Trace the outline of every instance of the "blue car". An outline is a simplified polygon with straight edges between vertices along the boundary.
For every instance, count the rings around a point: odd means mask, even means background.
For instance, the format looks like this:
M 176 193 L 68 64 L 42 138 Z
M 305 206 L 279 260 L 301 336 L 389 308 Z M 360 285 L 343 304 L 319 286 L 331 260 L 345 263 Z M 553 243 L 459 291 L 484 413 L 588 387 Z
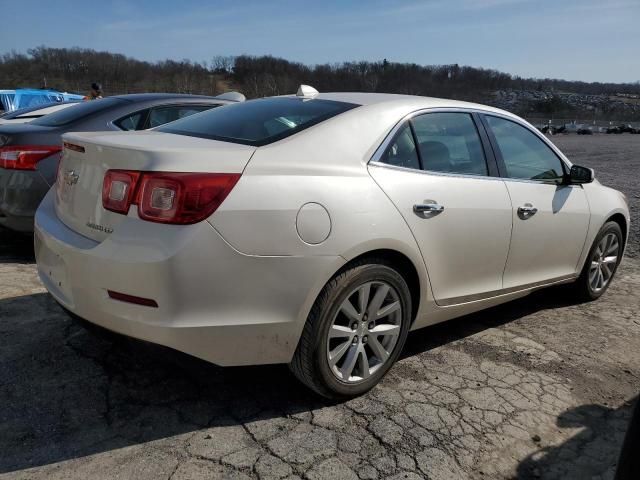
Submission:
M 15 90 L 0 90 L 0 110 L 7 112 L 29 107 L 56 102 L 60 103 L 70 101 L 82 101 L 83 95 L 72 94 L 64 92 L 59 92 L 54 90 L 34 89 L 17 89 Z

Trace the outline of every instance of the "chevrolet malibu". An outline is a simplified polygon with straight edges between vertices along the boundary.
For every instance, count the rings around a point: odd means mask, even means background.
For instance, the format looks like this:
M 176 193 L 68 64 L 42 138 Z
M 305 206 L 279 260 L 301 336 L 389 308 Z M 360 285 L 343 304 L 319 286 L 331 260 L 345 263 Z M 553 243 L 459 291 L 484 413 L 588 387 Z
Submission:
M 409 331 L 515 299 L 543 287 L 570 282 L 576 299 L 596 299 L 609 288 L 624 251 L 630 218 L 624 195 L 596 182 L 590 169 L 574 165 L 534 127 L 510 113 L 479 105 L 424 97 L 355 93 L 320 93 L 303 85 L 297 95 L 261 99 L 214 109 L 144 132 L 69 133 L 65 135 L 57 185 L 49 192 L 36 213 L 35 247 L 40 278 L 54 298 L 73 315 L 121 334 L 165 345 L 220 365 L 288 363 L 295 376 L 322 396 L 344 398 L 362 394 L 380 381 L 400 355 Z

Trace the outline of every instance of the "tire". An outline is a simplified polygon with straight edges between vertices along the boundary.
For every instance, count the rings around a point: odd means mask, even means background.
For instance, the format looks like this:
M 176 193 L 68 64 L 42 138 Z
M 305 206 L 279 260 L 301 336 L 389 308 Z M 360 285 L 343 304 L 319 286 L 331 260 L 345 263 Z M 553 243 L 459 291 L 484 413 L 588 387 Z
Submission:
M 609 287 L 613 279 L 621 260 L 624 246 L 624 238 L 619 224 L 610 220 L 601 229 L 595 239 L 590 250 L 580 275 L 573 286 L 576 297 L 581 300 L 588 301 L 595 300 L 604 294 Z M 610 269 L 610 274 L 605 284 L 600 288 L 594 287 L 593 277 L 590 275 L 592 266 L 592 262 L 600 256 L 597 252 L 604 238 L 612 235 L 616 238 L 618 247 L 616 263 L 609 264 L 606 269 Z
M 360 261 L 337 274 L 325 286 L 316 300 L 309 315 L 292 361 L 289 366 L 294 375 L 305 385 L 320 395 L 332 399 L 345 399 L 361 395 L 376 385 L 399 357 L 406 340 L 411 320 L 412 307 L 410 290 L 403 276 L 385 258 L 369 258 Z M 400 310 L 372 322 L 368 317 L 370 311 L 384 312 L 397 304 Z M 346 353 L 333 355 L 337 359 L 334 366 L 330 365 L 331 354 L 344 348 Z M 341 333 L 337 338 L 329 338 L 329 331 Z M 364 297 L 368 298 L 365 309 L 360 306 Z M 381 329 L 387 329 L 383 335 L 375 334 Z M 383 297 L 378 307 L 375 297 Z M 354 309 L 345 308 L 348 301 Z M 388 342 L 382 352 L 378 348 Z M 347 361 L 355 357 L 355 363 Z M 351 372 L 348 365 L 354 365 Z M 351 338 L 344 335 L 355 334 Z M 385 286 L 390 287 L 386 294 Z M 386 354 L 387 358 L 381 361 Z

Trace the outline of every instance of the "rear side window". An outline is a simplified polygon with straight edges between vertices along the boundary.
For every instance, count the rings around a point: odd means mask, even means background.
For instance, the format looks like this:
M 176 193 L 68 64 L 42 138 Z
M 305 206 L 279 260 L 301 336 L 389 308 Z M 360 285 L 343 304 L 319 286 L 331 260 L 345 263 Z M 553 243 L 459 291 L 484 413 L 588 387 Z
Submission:
M 388 146 L 386 151 L 380 159 L 381 162 L 391 165 L 405 168 L 420 169 L 420 164 L 413 137 L 409 124 L 407 122 L 399 131 L 392 143 Z
M 267 98 L 229 105 L 175 121 L 170 124 L 156 129 L 156 131 L 197 137 L 256 146 L 261 146 L 280 140 L 358 106 L 354 104 L 327 100 L 286 97 Z
M 152 128 L 169 123 L 212 108 L 219 105 L 209 105 L 205 106 L 191 105 L 182 105 L 178 106 L 174 106 L 160 107 L 152 109 L 149 116 L 148 127 L 146 128 Z
M 37 125 L 55 127 L 71 123 L 93 114 L 106 110 L 117 105 L 122 104 L 123 101 L 115 98 L 106 98 L 102 99 L 87 101 L 45 116 L 30 123 L 33 125 Z
M 147 110 L 143 110 L 127 116 L 120 119 L 114 122 L 115 125 L 124 130 L 128 131 L 137 130 L 141 129 L 141 122 L 145 117 Z
M 557 182 L 562 180 L 564 173 L 562 163 L 553 151 L 535 134 L 517 123 L 498 117 L 487 115 L 485 117 L 494 135 L 501 153 L 509 178 L 520 179 L 525 179 Z
M 429 113 L 415 117 L 411 120 L 418 145 L 418 149 L 424 170 L 439 172 L 472 175 L 489 175 L 481 141 L 472 116 L 466 113 Z

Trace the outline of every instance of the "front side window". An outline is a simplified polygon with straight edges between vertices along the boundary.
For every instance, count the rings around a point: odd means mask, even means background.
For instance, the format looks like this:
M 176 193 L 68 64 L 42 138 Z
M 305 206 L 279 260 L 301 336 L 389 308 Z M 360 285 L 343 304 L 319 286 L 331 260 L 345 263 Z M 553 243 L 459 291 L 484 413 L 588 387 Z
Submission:
M 387 148 L 385 152 L 380 159 L 380 162 L 399 167 L 416 169 L 420 170 L 420 164 L 413 137 L 409 124 L 406 122 L 396 135 L 394 140 Z
M 411 121 L 414 130 L 423 169 L 428 171 L 472 175 L 488 175 L 487 165 L 481 141 L 472 116 L 467 113 L 458 113 L 439 112 L 435 113 L 429 113 L 415 117 Z
M 156 131 L 197 137 L 255 146 L 261 146 L 275 142 L 356 107 L 356 104 L 320 99 L 315 99 L 288 97 L 279 97 L 275 98 L 266 98 L 228 105 L 175 121 L 168 125 L 160 127 Z
M 495 137 L 506 168 L 506 173 L 509 178 L 560 182 L 564 176 L 564 170 L 561 161 L 548 145 L 532 132 L 515 122 L 498 117 L 486 115 L 486 119 Z

